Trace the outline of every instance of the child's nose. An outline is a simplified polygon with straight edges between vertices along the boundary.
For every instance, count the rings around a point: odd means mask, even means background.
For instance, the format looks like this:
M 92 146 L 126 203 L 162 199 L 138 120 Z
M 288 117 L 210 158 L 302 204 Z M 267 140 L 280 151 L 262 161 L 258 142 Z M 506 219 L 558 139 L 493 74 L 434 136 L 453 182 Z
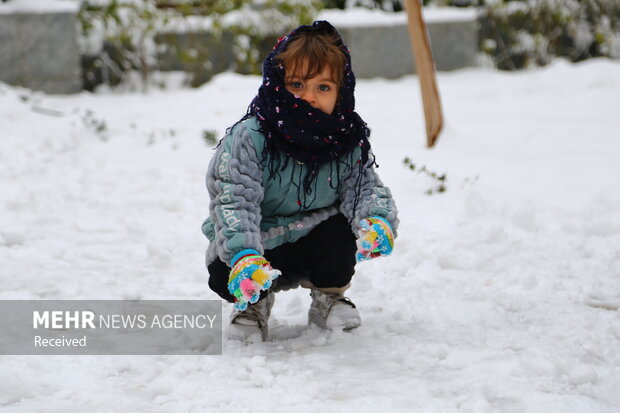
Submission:
M 300 97 L 304 100 L 310 104 L 313 105 L 316 103 L 316 98 L 315 93 L 311 90 L 306 90 L 304 94 Z

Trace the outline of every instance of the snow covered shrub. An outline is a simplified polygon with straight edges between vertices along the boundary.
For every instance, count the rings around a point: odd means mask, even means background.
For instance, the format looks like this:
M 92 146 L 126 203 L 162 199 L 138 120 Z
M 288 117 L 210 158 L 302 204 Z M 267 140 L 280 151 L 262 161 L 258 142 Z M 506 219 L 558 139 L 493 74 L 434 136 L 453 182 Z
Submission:
M 103 141 L 107 141 L 109 136 L 108 135 L 108 127 L 106 121 L 97 117 L 93 111 L 87 108 L 81 115 L 81 120 L 84 127 L 88 130 L 92 130 L 96 136 Z
M 403 0 L 325 0 L 324 3 L 326 8 L 337 8 L 344 9 L 354 7 L 362 7 L 372 9 L 380 9 L 386 11 L 400 12 L 405 9 Z M 447 7 L 466 7 L 479 5 L 485 0 L 421 0 L 423 5 L 425 6 L 429 5 Z
M 204 129 L 202 132 L 202 136 L 205 143 L 210 147 L 212 147 L 216 145 L 218 141 L 217 136 L 217 132 L 214 130 L 208 129 L 210 130 Z
M 158 9 L 156 2 L 145 0 L 86 0 L 82 2 L 78 17 L 81 27 L 81 43 L 84 56 L 83 61 L 84 88 L 91 91 L 97 84 L 104 83 L 114 86 L 126 80 L 128 71 L 138 71 L 143 81 L 143 87 L 147 85 L 149 76 L 155 64 L 153 36 L 157 28 L 166 23 L 175 13 L 165 10 Z
M 322 0 L 265 0 L 261 2 L 250 1 L 232 14 L 231 18 L 227 18 L 222 21 L 221 29 L 228 31 L 234 35 L 235 68 L 237 72 L 249 74 L 261 74 L 262 60 L 273 47 L 279 36 L 302 24 L 309 24 L 313 22 L 318 12 L 322 7 Z
M 326 7 L 328 7 L 332 4 L 339 8 L 358 7 L 363 7 L 373 9 L 379 9 L 387 11 L 392 11 L 396 12 L 404 10 L 404 6 L 402 0 L 327 0 L 326 3 Z
M 190 74 L 189 82 L 190 86 L 198 86 L 209 80 L 215 73 L 230 70 L 246 74 L 260 74 L 262 60 L 271 49 L 280 35 L 301 24 L 310 24 L 321 6 L 320 0 L 265 0 L 259 3 L 251 0 L 240 0 L 219 11 L 207 8 L 201 18 L 190 14 L 181 22 L 171 27 L 164 27 L 156 37 L 158 48 L 158 61 L 168 70 L 184 70 Z
M 492 56 L 498 68 L 512 70 L 533 65 L 545 65 L 556 55 L 576 61 L 598 56 L 620 57 L 620 2 L 605 0 L 486 0 L 488 7 L 482 22 L 481 39 L 481 48 Z
M 114 85 L 127 81 L 129 72 L 139 72 L 145 89 L 153 70 L 184 70 L 189 74 L 188 83 L 197 86 L 207 81 L 218 70 L 234 70 L 244 73 L 260 73 L 260 59 L 273 45 L 278 36 L 296 26 L 312 22 L 322 3 L 318 0 L 199 0 L 84 0 L 78 16 L 81 23 L 84 83 L 86 89 L 91 90 L 98 84 L 104 83 Z M 162 56 L 175 62 L 162 69 Z M 227 54 L 233 56 L 232 61 L 228 62 Z
M 404 10 L 404 0 L 325 0 L 323 1 L 325 8 L 335 8 L 344 9 L 354 7 L 362 7 L 372 9 L 380 9 L 386 11 L 398 12 Z M 485 0 L 421 0 L 424 6 L 428 5 L 452 7 L 462 7 L 477 6 L 482 4 Z
M 430 182 L 430 188 L 425 191 L 425 194 L 430 195 L 437 193 L 442 193 L 446 191 L 447 187 L 446 188 L 447 177 L 446 173 L 441 174 L 434 171 L 429 170 L 425 165 L 417 165 L 407 156 L 403 161 L 404 165 L 409 169 L 419 175 L 425 176 Z
M 480 46 L 483 51 L 490 55 L 498 68 L 508 70 L 513 70 L 533 65 L 545 65 L 555 56 L 568 58 L 573 61 L 602 56 L 620 58 L 620 0 L 421 0 L 425 6 L 442 7 L 480 7 L 482 12 L 480 38 Z M 403 9 L 403 0 L 325 0 L 326 7 L 348 8 L 355 6 L 370 8 L 379 8 L 386 11 L 398 11 Z

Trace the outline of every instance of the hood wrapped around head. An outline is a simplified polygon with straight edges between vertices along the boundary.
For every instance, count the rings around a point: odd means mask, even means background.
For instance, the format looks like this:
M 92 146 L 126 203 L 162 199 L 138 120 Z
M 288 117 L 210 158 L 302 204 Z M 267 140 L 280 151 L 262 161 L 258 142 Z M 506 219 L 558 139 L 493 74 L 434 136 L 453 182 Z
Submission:
M 249 106 L 246 117 L 256 116 L 266 140 L 262 161 L 267 164 L 271 176 L 277 175 L 281 162 L 287 163 L 289 158 L 307 165 L 308 169 L 303 180 L 303 193 L 308 196 L 311 192 L 312 181 L 321 165 L 337 160 L 338 165 L 344 162 L 349 167 L 356 165 L 363 166 L 367 164 L 370 148 L 369 138 L 370 132 L 366 124 L 355 111 L 354 93 L 356 82 L 351 65 L 350 53 L 336 29 L 326 21 L 316 21 L 312 25 L 301 26 L 280 38 L 263 63 L 263 80 L 257 95 Z M 339 98 L 331 115 L 313 107 L 301 98 L 295 96 L 285 88 L 285 68 L 277 57 L 303 33 L 320 36 L 325 35 L 332 37 L 345 58 L 342 81 L 339 88 Z M 361 149 L 361 159 L 352 159 L 350 155 L 357 146 Z

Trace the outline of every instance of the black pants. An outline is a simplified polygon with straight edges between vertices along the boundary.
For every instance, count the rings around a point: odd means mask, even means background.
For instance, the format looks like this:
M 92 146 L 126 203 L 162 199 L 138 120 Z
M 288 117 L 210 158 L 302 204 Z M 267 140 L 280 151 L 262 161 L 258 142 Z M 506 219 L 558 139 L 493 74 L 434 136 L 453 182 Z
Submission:
M 301 279 L 308 279 L 316 288 L 343 287 L 348 285 L 354 273 L 356 248 L 355 237 L 347 220 L 342 214 L 338 214 L 321 223 L 306 236 L 293 243 L 287 243 L 270 250 L 265 251 L 264 256 L 270 263 L 272 267 L 281 271 L 282 275 L 275 280 L 271 289 L 275 291 L 298 287 Z M 210 288 L 224 299 L 230 302 L 234 302 L 234 297 L 228 292 L 228 280 L 230 268 L 218 258 L 208 266 Z

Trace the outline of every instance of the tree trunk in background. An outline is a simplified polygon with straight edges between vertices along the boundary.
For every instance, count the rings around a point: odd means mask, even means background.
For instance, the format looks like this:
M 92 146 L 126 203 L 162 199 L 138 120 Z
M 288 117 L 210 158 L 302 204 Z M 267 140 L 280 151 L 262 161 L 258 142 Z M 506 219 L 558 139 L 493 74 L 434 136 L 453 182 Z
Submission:
M 435 68 L 425 23 L 422 16 L 421 7 L 419 0 L 405 0 L 405 6 L 408 17 L 408 25 L 417 73 L 419 77 L 426 125 L 427 139 L 427 146 L 432 147 L 438 138 L 443 125 L 443 118 L 441 104 L 436 81 Z

